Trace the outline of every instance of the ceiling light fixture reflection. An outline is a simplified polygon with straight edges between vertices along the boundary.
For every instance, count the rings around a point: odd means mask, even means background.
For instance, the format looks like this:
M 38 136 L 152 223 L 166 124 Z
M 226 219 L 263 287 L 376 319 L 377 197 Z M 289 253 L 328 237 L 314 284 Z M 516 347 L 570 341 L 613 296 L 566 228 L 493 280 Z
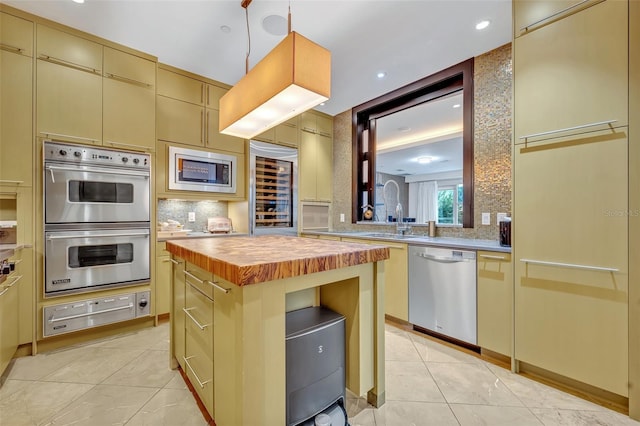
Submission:
M 376 147 L 376 152 L 392 150 L 401 147 L 406 147 L 407 145 L 430 143 L 455 137 L 462 136 L 463 126 L 453 127 L 442 128 L 431 132 L 425 132 L 417 134 L 413 134 L 406 137 L 401 137 L 387 140 L 383 142 L 377 140 Z
M 421 156 L 416 159 L 419 164 L 427 164 L 431 163 L 434 159 L 433 157 L 427 156 Z
M 451 107 L 454 108 L 460 108 L 461 105 L 459 104 L 455 104 Z
M 482 30 L 486 28 L 490 25 L 490 21 L 486 20 L 484 20 L 479 22 L 478 22 L 475 27 L 478 30 Z
M 378 79 L 382 79 L 386 77 L 386 72 L 382 72 L 382 71 L 377 73 L 377 77 Z
M 83 4 L 84 2 L 84 0 L 71 0 L 74 2 L 79 4 Z

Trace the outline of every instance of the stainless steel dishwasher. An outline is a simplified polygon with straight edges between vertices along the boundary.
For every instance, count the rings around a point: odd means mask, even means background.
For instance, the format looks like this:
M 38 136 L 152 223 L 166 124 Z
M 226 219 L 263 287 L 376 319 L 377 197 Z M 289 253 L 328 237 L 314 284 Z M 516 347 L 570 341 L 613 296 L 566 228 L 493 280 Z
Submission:
M 461 250 L 409 245 L 409 321 L 415 326 L 441 334 L 477 346 L 476 252 Z

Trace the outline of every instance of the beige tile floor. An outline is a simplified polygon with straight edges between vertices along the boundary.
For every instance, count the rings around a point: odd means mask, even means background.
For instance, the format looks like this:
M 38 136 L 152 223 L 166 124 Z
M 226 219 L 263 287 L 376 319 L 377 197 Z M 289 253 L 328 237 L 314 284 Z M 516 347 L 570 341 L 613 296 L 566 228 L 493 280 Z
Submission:
M 0 426 L 40 425 L 119 425 L 136 426 L 140 425 L 167 426 L 206 424 L 178 372 L 168 369 L 168 323 L 157 327 L 16 360 L 0 390 Z M 386 372 L 387 402 L 379 409 L 368 406 L 365 400 L 350 396 L 347 402 L 351 425 L 390 426 L 429 425 L 640 425 L 626 416 L 514 374 L 504 369 L 420 335 L 387 325 L 386 330 Z

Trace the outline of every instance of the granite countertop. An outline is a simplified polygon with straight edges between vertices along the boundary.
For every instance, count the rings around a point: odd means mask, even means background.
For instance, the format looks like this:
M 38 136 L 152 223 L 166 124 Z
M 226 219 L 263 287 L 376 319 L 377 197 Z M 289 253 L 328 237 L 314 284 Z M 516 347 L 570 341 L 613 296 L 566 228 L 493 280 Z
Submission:
M 191 238 L 167 240 L 166 248 L 169 252 L 210 272 L 240 286 L 258 283 L 336 269 L 389 259 L 389 248 L 382 245 L 370 245 L 277 235 L 268 235 L 264 236 L 240 236 L 232 238 Z
M 310 235 L 328 235 L 349 238 L 360 238 L 370 240 L 376 240 L 415 245 L 440 247 L 473 250 L 483 250 L 507 253 L 511 253 L 511 247 L 507 247 L 501 246 L 497 240 L 472 239 L 447 237 L 431 237 L 420 235 L 400 235 L 389 232 L 371 232 L 349 231 L 324 231 L 316 232 L 310 231 L 303 234 Z

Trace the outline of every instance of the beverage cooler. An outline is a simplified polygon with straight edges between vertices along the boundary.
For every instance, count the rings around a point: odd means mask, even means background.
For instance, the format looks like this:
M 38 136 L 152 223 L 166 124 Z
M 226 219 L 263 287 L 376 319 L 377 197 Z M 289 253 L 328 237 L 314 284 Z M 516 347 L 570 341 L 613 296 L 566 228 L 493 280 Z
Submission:
M 297 231 L 297 149 L 262 142 L 250 141 L 250 148 L 250 230 L 250 234 L 290 234 L 295 235 Z

